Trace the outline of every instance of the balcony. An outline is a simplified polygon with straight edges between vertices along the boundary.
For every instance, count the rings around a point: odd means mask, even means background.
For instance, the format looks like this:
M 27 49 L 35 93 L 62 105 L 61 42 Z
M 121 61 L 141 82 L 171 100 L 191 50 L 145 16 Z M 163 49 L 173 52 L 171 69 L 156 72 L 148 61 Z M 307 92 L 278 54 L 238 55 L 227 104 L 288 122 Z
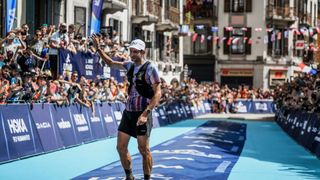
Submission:
M 196 5 L 189 6 L 191 5 L 185 5 L 184 8 L 184 14 L 188 12 L 191 12 L 191 14 L 194 19 L 194 20 L 201 19 L 210 19 L 217 20 L 217 16 L 216 11 L 217 13 L 217 7 L 215 5 L 211 4 L 205 6 L 204 5 L 200 6 L 194 6 Z
M 144 12 L 142 11 L 143 3 L 139 3 L 137 0 L 133 2 L 135 2 L 137 3 L 135 8 L 133 8 L 133 12 L 132 21 L 133 24 L 148 25 L 152 24 L 157 22 L 161 14 L 161 9 L 160 5 L 158 1 L 147 1 L 147 12 Z
M 147 3 L 147 8 L 148 14 L 150 14 L 158 18 L 162 17 L 161 16 L 161 9 L 160 2 L 158 0 L 156 1 L 148 0 Z
M 283 7 L 276 6 L 272 5 L 267 5 L 266 10 L 266 20 L 268 21 L 272 20 L 273 21 L 282 21 L 290 23 L 294 23 L 297 19 L 297 14 L 294 8 L 287 5 Z
M 108 9 L 108 13 L 113 13 L 119 11 L 123 11 L 121 10 L 127 9 L 128 5 L 128 0 L 104 0 L 103 3 L 102 9 Z
M 179 24 L 180 22 L 180 16 L 179 9 L 171 7 L 170 6 L 169 15 L 169 20 L 176 24 Z

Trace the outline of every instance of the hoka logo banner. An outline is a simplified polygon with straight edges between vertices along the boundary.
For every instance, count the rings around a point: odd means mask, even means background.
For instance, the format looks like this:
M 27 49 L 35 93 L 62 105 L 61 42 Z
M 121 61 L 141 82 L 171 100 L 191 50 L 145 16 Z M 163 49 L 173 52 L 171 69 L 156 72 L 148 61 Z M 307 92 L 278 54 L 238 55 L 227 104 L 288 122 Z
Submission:
M 28 133 L 28 130 L 23 119 L 9 119 L 7 120 L 11 135 L 12 134 L 27 133 Z

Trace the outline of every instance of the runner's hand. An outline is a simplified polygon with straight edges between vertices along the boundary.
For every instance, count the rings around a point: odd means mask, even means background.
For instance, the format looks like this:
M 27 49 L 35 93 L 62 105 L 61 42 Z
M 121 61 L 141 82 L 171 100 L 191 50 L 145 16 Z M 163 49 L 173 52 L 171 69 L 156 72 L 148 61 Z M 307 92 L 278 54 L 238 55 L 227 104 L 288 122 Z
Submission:
M 100 43 L 100 39 L 96 34 L 92 34 L 91 40 L 92 38 L 93 46 L 97 49 L 101 46 L 99 45 Z
M 137 124 L 135 125 L 139 126 L 142 125 L 146 123 L 148 119 L 148 115 L 144 112 L 143 112 L 138 119 Z

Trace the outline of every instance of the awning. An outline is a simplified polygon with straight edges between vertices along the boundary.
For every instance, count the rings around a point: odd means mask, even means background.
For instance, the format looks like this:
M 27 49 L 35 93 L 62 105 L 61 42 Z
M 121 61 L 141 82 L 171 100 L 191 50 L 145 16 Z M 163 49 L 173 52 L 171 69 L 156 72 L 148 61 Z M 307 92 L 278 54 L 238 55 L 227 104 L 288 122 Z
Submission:
M 157 23 L 158 19 L 153 17 L 147 16 L 132 16 L 131 21 L 134 24 L 149 25 L 153 23 Z
M 178 25 L 176 25 L 170 22 L 165 22 L 167 23 L 157 24 L 156 26 L 156 30 L 159 31 L 175 31 L 179 29 Z

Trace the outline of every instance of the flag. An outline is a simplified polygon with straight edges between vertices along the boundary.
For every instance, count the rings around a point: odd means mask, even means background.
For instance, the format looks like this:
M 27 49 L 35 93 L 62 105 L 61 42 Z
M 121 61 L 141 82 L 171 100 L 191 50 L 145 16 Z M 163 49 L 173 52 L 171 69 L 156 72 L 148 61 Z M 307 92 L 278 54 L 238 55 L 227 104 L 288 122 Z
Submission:
M 240 29 L 242 29 L 242 31 L 247 31 L 247 29 L 248 28 L 244 27 Z
M 192 42 L 195 42 L 197 38 L 198 34 L 196 33 L 194 33 L 192 37 Z
M 248 42 L 248 44 L 252 44 L 253 43 L 251 37 Z
M 233 38 L 231 37 L 230 37 L 227 42 L 227 45 L 230 46 Z
M 248 38 L 249 37 L 244 37 L 243 42 L 245 44 Z
M 12 29 L 15 17 L 15 14 L 17 2 L 16 0 L 7 0 L 6 3 L 6 33 L 10 31 L 12 30 L 10 29 Z
M 287 30 L 285 31 L 284 32 L 284 38 L 288 38 L 289 36 L 289 31 Z
M 274 31 L 271 36 L 271 42 L 274 42 L 276 39 L 275 35 L 276 36 L 275 32 Z
M 277 34 L 277 39 L 280 40 L 281 40 L 282 36 L 282 34 L 283 33 L 279 32 Z
M 211 29 L 212 32 L 215 33 L 213 32 L 218 32 L 218 27 L 214 26 L 212 26 Z
M 103 0 L 93 0 L 92 3 L 92 12 L 91 23 L 90 34 L 99 32 L 100 30 L 100 25 L 101 21 L 100 17 L 101 13 Z
M 203 43 L 205 39 L 205 35 L 202 34 L 200 38 L 200 42 Z
M 226 27 L 226 29 L 225 27 L 226 31 L 233 31 L 233 27 Z
M 268 35 L 265 35 L 264 38 L 264 44 L 268 44 L 269 42 L 269 40 Z
M 314 33 L 313 28 L 309 28 L 309 32 L 310 36 L 313 36 Z
M 235 38 L 232 40 L 232 44 L 238 44 L 238 43 L 240 39 L 238 36 L 237 38 Z

